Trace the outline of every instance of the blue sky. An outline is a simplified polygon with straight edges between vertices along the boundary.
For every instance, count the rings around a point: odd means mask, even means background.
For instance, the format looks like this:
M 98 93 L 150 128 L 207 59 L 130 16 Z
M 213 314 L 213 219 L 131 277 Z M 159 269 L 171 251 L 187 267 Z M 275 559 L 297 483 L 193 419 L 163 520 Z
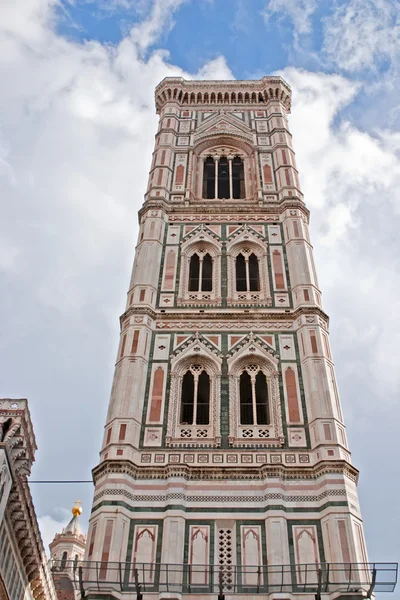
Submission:
M 353 459 L 361 474 L 359 490 L 371 560 L 396 560 L 400 535 L 398 439 L 400 380 L 399 358 L 400 338 L 400 256 L 398 234 L 400 223 L 400 89 L 400 33 L 398 3 L 394 0 L 116 0 L 110 1 L 6 0 L 0 4 L 0 174 L 3 203 L 0 231 L 0 275 L 5 293 L 0 296 L 0 376 L 2 397 L 28 397 L 39 447 L 33 476 L 38 479 L 87 479 L 98 458 L 118 342 L 118 318 L 123 309 L 137 235 L 137 212 L 143 199 L 157 122 L 153 102 L 154 86 L 167 75 L 203 78 L 257 78 L 278 70 L 293 88 L 293 108 L 290 120 L 302 187 L 311 213 L 311 232 L 325 308 L 331 318 L 331 339 Z M 76 498 L 81 497 L 87 519 L 93 490 L 89 486 L 37 486 L 32 490 L 46 543 L 63 525 Z M 387 511 L 387 498 L 394 500 Z

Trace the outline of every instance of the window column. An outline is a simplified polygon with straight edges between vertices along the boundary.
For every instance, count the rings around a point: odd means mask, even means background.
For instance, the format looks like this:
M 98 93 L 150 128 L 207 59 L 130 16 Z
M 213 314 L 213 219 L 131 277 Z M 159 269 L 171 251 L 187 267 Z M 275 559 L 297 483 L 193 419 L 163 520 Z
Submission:
M 252 397 L 253 420 L 253 424 L 256 425 L 257 423 L 257 416 L 256 395 L 256 373 L 252 372 L 250 375 L 251 379 Z
M 199 374 L 194 372 L 194 389 L 193 408 L 193 416 L 192 425 L 196 425 L 197 423 L 197 411 L 198 391 Z
M 230 199 L 234 198 L 233 197 L 233 188 L 232 169 L 232 164 L 233 156 L 231 155 L 228 156 L 229 170 L 229 185 Z
M 218 197 L 218 167 L 219 157 L 220 156 L 216 155 L 212 158 L 214 158 L 215 170 L 215 199 L 219 198 Z
M 200 254 L 199 259 L 199 281 L 198 290 L 199 292 L 203 291 L 202 288 L 202 283 L 203 265 L 203 254 Z
M 249 292 L 250 290 L 250 282 L 249 263 L 249 256 L 247 253 L 244 258 L 245 258 L 246 279 L 246 291 Z

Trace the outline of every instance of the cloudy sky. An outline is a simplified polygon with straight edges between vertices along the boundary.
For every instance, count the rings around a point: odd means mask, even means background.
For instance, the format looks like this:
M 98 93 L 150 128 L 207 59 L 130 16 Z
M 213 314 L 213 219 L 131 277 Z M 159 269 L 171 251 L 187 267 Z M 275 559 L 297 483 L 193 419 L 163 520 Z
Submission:
M 157 121 L 153 103 L 154 86 L 165 76 L 177 75 L 189 78 L 247 79 L 279 72 L 293 87 L 293 110 L 290 120 L 305 199 L 312 213 L 311 230 L 325 307 L 331 318 L 331 335 L 340 389 L 354 462 L 361 472 L 359 488 L 371 561 L 398 560 L 399 519 L 400 263 L 399 243 L 400 213 L 400 17 L 396 0 L 4 0 L 0 4 L 0 180 L 1 192 L 0 269 L 1 278 L 0 395 L 4 397 L 28 397 L 39 447 L 33 479 L 91 479 L 90 469 L 97 463 L 118 341 L 118 318 L 123 310 L 137 234 L 137 211 L 143 201 Z M 33 485 L 32 489 L 46 544 L 65 522 L 75 499 L 81 498 L 87 519 L 92 498 L 92 485 Z

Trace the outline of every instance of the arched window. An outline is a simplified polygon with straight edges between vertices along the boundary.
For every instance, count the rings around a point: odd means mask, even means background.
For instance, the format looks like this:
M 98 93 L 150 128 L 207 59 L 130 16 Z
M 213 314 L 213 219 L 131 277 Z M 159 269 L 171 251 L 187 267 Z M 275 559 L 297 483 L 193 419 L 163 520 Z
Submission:
M 231 197 L 230 190 L 230 180 L 229 165 L 227 157 L 221 157 L 218 162 L 218 199 L 228 199 Z
M 201 365 L 192 365 L 188 371 L 184 375 L 182 380 L 181 401 L 181 408 L 180 423 L 187 425 L 209 425 L 210 385 L 210 377 Z
M 233 199 L 240 199 L 245 197 L 244 182 L 244 168 L 242 159 L 239 157 L 235 157 L 232 162 L 232 183 Z
M 208 253 L 206 253 L 203 258 L 202 270 L 201 279 L 201 291 L 207 292 L 212 290 L 213 265 L 211 255 Z
M 200 260 L 199 255 L 196 253 L 191 256 L 190 262 L 189 273 L 189 291 L 198 291 L 199 289 Z
M 190 258 L 189 275 L 189 285 L 188 287 L 189 291 L 196 291 L 207 292 L 212 291 L 212 284 L 213 268 L 212 259 L 209 253 L 203 254 L 194 253 Z
M 203 198 L 208 199 L 240 199 L 245 197 L 244 170 L 244 165 L 243 160 L 239 157 L 226 156 L 216 157 L 209 156 L 204 160 L 203 181 Z
M 247 252 L 244 254 L 240 252 L 236 258 L 236 291 L 260 291 L 259 265 L 257 256 L 253 253 L 250 254 Z
M 66 551 L 64 551 L 62 555 L 60 567 L 61 570 L 64 570 L 66 566 L 67 560 L 67 556 L 68 556 Z
M 204 163 L 203 182 L 203 198 L 208 199 L 215 199 L 215 168 L 214 159 L 211 157 L 207 157 Z
M 257 365 L 250 365 L 240 374 L 240 421 L 241 425 L 266 425 L 270 423 L 267 382 L 265 374 L 259 369 Z
M 73 569 L 75 571 L 77 569 L 79 558 L 78 554 L 76 554 L 74 558 Z

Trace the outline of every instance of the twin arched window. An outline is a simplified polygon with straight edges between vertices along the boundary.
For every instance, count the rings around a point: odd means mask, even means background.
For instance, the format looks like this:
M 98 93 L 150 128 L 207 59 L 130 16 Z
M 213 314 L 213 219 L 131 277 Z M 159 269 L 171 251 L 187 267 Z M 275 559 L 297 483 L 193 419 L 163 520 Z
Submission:
M 240 425 L 265 425 L 270 424 L 270 413 L 268 397 L 268 388 L 265 374 L 261 371 L 257 365 L 249 365 L 243 371 L 240 376 Z
M 184 425 L 209 425 L 210 417 L 209 413 L 210 403 L 210 378 L 208 374 L 201 365 L 193 364 L 184 375 L 182 380 L 181 399 L 181 406 L 180 423 Z
M 250 364 L 242 371 L 239 379 L 240 425 L 270 425 L 270 411 L 268 395 L 268 388 L 266 376 L 258 366 Z M 193 364 L 182 377 L 180 423 L 182 425 L 209 425 L 210 421 L 210 376 L 200 364 Z
M 244 174 L 244 166 L 243 161 L 239 156 L 233 157 L 215 157 L 209 156 L 204 160 L 203 183 L 203 198 L 208 199 L 240 199 L 245 197 Z
M 195 253 L 191 256 L 189 270 L 189 291 L 194 291 L 207 292 L 212 291 L 213 263 L 209 253 L 204 254 L 200 253 Z
M 210 253 L 205 254 L 196 252 L 191 256 L 189 266 L 189 273 L 188 292 L 210 292 L 213 288 L 213 262 Z M 256 254 L 244 251 L 238 254 L 236 258 L 236 291 L 241 292 L 260 291 L 260 281 L 259 262 Z
M 243 253 L 239 253 L 236 259 L 236 291 L 260 291 L 260 286 L 259 265 L 257 256 L 253 253 L 245 252 Z

